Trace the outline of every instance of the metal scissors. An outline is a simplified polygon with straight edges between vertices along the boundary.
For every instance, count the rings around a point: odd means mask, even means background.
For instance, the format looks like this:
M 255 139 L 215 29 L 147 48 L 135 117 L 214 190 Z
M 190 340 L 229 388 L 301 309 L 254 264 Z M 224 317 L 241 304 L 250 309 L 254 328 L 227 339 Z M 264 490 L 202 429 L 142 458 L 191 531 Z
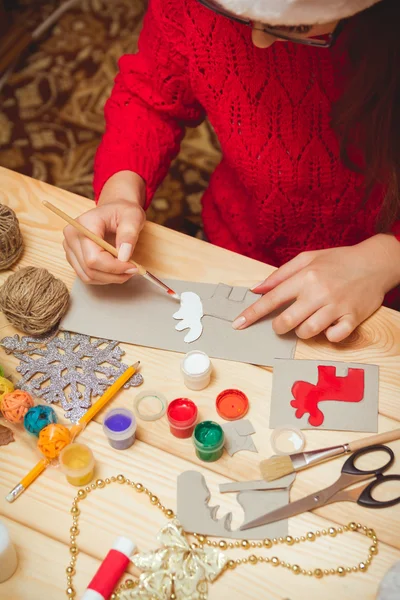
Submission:
M 361 506 L 372 508 L 383 508 L 393 506 L 400 503 L 400 497 L 385 501 L 376 500 L 372 495 L 373 491 L 382 484 L 388 481 L 400 481 L 400 475 L 393 474 L 383 475 L 384 472 L 392 466 L 395 457 L 391 448 L 383 445 L 377 445 L 364 448 L 351 455 L 344 464 L 339 478 L 333 485 L 312 494 L 246 523 L 241 526 L 240 531 L 268 524 L 300 514 L 335 502 L 344 501 L 356 502 Z M 353 464 L 361 455 L 373 453 L 378 451 L 384 451 L 389 457 L 388 461 L 378 468 L 369 470 L 360 469 Z M 361 481 L 371 479 L 373 477 L 373 481 L 350 490 L 345 489 Z

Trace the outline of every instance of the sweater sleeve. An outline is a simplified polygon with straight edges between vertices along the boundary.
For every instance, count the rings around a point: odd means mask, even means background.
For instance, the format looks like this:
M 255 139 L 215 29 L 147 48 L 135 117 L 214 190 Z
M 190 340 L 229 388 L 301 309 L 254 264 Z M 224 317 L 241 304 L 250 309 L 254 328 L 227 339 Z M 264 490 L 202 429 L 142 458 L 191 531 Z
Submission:
M 124 170 L 134 171 L 143 178 L 146 184 L 146 209 L 150 203 L 153 195 L 167 173 L 171 162 L 179 150 L 186 126 L 196 126 L 204 119 L 204 111 L 192 92 L 189 78 L 183 13 L 185 3 L 181 0 L 150 0 L 139 41 L 137 54 L 123 56 L 119 62 L 119 70 L 112 93 L 105 106 L 106 129 L 95 157 L 94 176 L 94 187 L 96 202 L 106 181 L 115 173 Z

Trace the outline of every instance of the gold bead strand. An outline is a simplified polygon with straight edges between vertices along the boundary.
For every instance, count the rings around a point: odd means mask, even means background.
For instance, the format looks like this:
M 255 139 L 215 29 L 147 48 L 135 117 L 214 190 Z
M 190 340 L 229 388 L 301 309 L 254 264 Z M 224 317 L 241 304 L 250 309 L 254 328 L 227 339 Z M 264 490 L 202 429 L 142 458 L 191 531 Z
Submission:
M 305 536 L 297 537 L 288 536 L 271 539 L 267 538 L 262 541 L 256 542 L 245 540 L 229 541 L 222 539 L 218 541 L 208 539 L 207 536 L 195 533 L 193 535 L 197 543 L 191 546 L 201 548 L 205 545 L 224 551 L 229 548 L 240 548 L 244 550 L 254 551 L 255 548 L 271 549 L 274 545 L 285 544 L 289 546 L 304 542 L 313 542 L 324 536 L 334 537 L 338 535 L 350 532 L 361 532 L 369 539 L 370 544 L 367 559 L 352 567 L 339 566 L 335 569 L 322 569 L 317 567 L 312 570 L 303 569 L 300 565 L 289 563 L 281 560 L 276 556 L 270 557 L 258 556 L 253 553 L 247 558 L 233 560 L 229 559 L 226 564 L 225 570 L 232 570 L 243 564 L 256 565 L 260 563 L 270 563 L 272 566 L 286 568 L 296 575 L 312 576 L 318 579 L 332 575 L 343 577 L 347 574 L 367 571 L 378 551 L 378 539 L 374 530 L 355 522 L 351 522 L 342 527 L 324 529 L 313 532 L 308 532 Z M 145 493 L 149 498 L 151 504 L 156 507 L 169 519 L 175 518 L 174 510 L 166 508 L 160 501 L 158 497 L 140 483 L 132 481 L 121 474 L 119 475 L 104 479 L 98 479 L 89 486 L 79 489 L 73 500 L 71 509 L 72 523 L 70 530 L 70 561 L 66 569 L 66 593 L 68 600 L 76 600 L 76 592 L 73 586 L 73 578 L 76 572 L 76 562 L 79 551 L 77 543 L 77 538 L 80 533 L 79 525 L 80 509 L 78 505 L 94 490 L 101 489 L 115 482 L 132 487 L 138 493 Z M 110 600 L 117 600 L 123 590 L 134 588 L 138 583 L 132 579 L 127 579 L 124 583 L 119 585 L 112 595 Z

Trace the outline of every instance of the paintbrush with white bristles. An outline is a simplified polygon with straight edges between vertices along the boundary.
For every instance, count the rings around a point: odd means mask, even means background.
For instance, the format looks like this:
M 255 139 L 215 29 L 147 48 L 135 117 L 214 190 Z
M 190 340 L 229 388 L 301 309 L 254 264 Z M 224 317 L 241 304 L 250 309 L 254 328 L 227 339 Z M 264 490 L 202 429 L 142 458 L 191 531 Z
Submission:
M 290 474 L 309 467 L 313 465 L 344 454 L 356 451 L 371 445 L 381 444 L 400 439 L 400 429 L 396 429 L 391 431 L 382 433 L 345 444 L 322 449 L 281 456 L 276 456 L 261 462 L 260 467 L 262 478 L 267 481 L 273 481 Z

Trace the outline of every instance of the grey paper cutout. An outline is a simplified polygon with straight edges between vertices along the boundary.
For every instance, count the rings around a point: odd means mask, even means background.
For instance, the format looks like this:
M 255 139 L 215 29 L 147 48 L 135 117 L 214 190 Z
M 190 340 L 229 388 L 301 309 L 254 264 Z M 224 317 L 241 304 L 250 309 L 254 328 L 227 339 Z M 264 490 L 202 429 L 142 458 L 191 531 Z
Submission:
M 223 519 L 216 519 L 216 514 L 219 508 L 219 505 L 213 507 L 207 506 L 211 496 L 204 477 L 202 474 L 196 471 L 185 471 L 178 476 L 177 481 L 177 518 L 182 525 L 185 531 L 206 535 L 210 535 L 220 537 L 226 537 L 231 530 L 232 513 L 227 513 Z
M 203 475 L 195 471 L 185 471 L 178 476 L 177 483 L 177 517 L 185 531 L 199 534 L 232 539 L 251 539 L 258 540 L 276 537 L 286 536 L 288 532 L 288 525 L 287 520 L 281 521 L 244 531 L 236 530 L 231 531 L 232 512 L 227 513 L 222 519 L 217 520 L 216 516 L 219 506 L 209 507 L 208 502 L 210 498 L 210 493 Z M 244 511 L 244 523 L 263 515 L 268 512 L 287 505 L 289 501 L 289 488 L 277 491 L 248 491 L 240 492 L 237 496 L 237 500 Z
M 216 288 L 211 298 L 204 297 L 202 300 L 204 316 L 208 316 L 232 322 L 240 313 L 245 307 L 243 304 L 249 305 L 257 299 L 256 295 L 251 293 L 248 289 L 237 287 L 236 288 L 220 283 Z M 249 293 L 253 299 L 247 303 L 246 299 Z
M 294 426 L 301 429 L 316 429 L 346 431 L 377 432 L 378 426 L 379 367 L 375 365 L 329 361 L 291 360 L 279 360 L 274 361 L 273 380 L 269 428 L 274 429 L 281 426 Z M 297 381 L 305 381 L 316 384 L 318 380 L 318 365 L 336 366 L 336 375 L 342 377 L 346 375 L 349 368 L 364 369 L 364 398 L 360 402 L 350 403 L 335 401 L 324 401 L 318 404 L 324 415 L 324 421 L 321 426 L 314 427 L 308 423 L 309 414 L 307 413 L 299 419 L 295 416 L 296 409 L 291 406 L 290 402 L 294 398 L 291 392 L 293 384 Z
M 219 486 L 219 493 L 232 493 L 244 491 L 252 491 L 286 489 L 291 487 L 295 479 L 296 473 L 291 474 L 271 482 L 268 482 L 264 480 L 259 480 L 236 482 L 232 482 L 221 484 Z
M 289 488 L 283 490 L 265 491 L 242 491 L 237 496 L 238 503 L 242 506 L 245 515 L 243 524 L 255 519 L 284 506 L 289 503 Z M 270 524 L 259 527 L 241 531 L 242 536 L 239 536 L 237 531 L 233 532 L 233 537 L 248 539 L 259 539 L 284 537 L 288 535 L 288 520 L 282 520 Z
M 74 283 L 71 294 L 69 309 L 61 324 L 62 329 L 92 336 L 118 340 L 123 342 L 184 353 L 197 348 L 212 357 L 264 366 L 272 366 L 275 357 L 290 358 L 294 355 L 296 340 L 295 335 L 277 336 L 272 329 L 272 316 L 262 320 L 243 331 L 234 331 L 230 323 L 224 320 L 207 316 L 203 317 L 203 332 L 200 338 L 190 344 L 184 342 L 184 333 L 175 330 L 176 321 L 172 317 L 179 308 L 179 303 L 141 277 L 135 277 L 123 285 L 93 286 L 85 285 L 78 278 Z M 186 291 L 193 291 L 201 297 L 203 302 L 210 300 L 219 286 L 205 283 L 166 280 L 166 283 L 179 293 Z M 242 303 L 233 302 L 229 303 L 235 308 L 233 318 L 260 297 L 243 288 L 235 288 L 245 293 L 245 299 Z
M 240 420 L 230 422 L 222 424 L 221 426 L 224 431 L 225 437 L 224 446 L 231 457 L 238 451 L 245 451 L 258 452 L 258 451 L 251 437 L 255 432 L 255 430 L 250 420 L 246 419 L 244 420 L 240 419 Z

